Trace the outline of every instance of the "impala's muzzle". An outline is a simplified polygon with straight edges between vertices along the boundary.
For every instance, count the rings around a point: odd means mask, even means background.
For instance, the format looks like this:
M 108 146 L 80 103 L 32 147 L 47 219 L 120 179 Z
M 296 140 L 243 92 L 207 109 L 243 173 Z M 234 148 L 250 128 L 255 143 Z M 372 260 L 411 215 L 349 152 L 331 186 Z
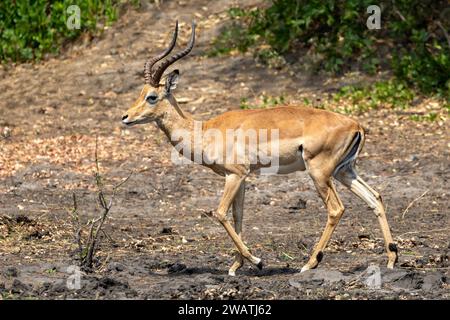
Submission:
M 129 126 L 136 124 L 140 121 L 137 120 L 134 120 L 134 121 L 129 118 L 127 113 L 126 115 L 122 116 L 122 124 Z
M 122 123 L 126 125 L 129 125 L 130 123 L 130 122 L 128 118 L 128 114 L 126 114 L 122 116 Z
M 130 117 L 128 114 L 126 114 L 122 116 L 122 124 L 129 126 L 135 125 L 138 124 L 143 124 L 148 123 L 152 121 L 152 117 L 139 115 L 137 117 L 133 116 Z

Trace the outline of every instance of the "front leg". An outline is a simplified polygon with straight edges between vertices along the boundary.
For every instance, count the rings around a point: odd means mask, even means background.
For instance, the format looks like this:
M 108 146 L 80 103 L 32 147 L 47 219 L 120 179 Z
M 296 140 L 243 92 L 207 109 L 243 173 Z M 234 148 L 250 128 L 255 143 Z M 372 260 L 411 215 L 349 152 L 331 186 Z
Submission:
M 245 180 L 243 180 L 233 202 L 232 211 L 233 212 L 234 228 L 238 236 L 242 241 L 242 235 L 241 237 L 242 230 L 243 208 L 244 204 L 245 190 Z M 228 272 L 230 276 L 235 276 L 235 272 L 243 266 L 244 262 L 244 258 L 239 251 L 235 251 L 235 260 L 233 264 L 230 268 Z
M 262 263 L 261 259 L 256 257 L 252 255 L 242 241 L 239 236 L 231 225 L 226 216 L 226 215 L 238 192 L 246 177 L 247 176 L 242 176 L 242 177 L 237 174 L 230 174 L 226 176 L 226 181 L 223 195 L 216 213 L 215 214 L 216 217 L 223 226 L 235 244 L 240 254 L 254 264 L 260 269 L 262 268 Z

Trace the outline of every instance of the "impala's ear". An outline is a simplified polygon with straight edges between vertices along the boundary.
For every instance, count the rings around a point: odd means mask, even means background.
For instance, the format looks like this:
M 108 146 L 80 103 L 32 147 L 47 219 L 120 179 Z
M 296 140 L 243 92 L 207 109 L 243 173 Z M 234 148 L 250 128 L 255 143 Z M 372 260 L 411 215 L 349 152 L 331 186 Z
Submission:
M 175 70 L 170 73 L 169 73 L 167 77 L 166 76 L 165 91 L 166 95 L 169 95 L 172 91 L 172 90 L 176 89 L 178 81 L 180 76 L 179 74 L 179 70 Z

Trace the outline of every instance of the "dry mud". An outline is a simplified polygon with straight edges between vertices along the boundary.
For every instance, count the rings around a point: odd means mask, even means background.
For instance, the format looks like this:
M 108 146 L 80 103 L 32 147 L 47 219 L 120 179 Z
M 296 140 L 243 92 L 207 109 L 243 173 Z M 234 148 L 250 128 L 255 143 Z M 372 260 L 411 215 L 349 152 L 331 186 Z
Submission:
M 185 45 L 189 33 L 188 22 L 194 17 L 198 23 L 198 42 L 190 57 L 177 64 L 182 73 L 177 95 L 184 109 L 203 119 L 227 110 L 237 109 L 241 98 L 262 94 L 295 96 L 306 95 L 318 101 L 347 80 L 341 79 L 334 83 L 285 70 L 271 70 L 256 64 L 251 56 L 206 58 L 204 54 L 226 15 L 227 1 L 194 1 L 189 5 L 165 0 L 160 11 L 149 8 L 127 13 L 99 39 L 88 45 L 79 44 L 60 57 L 35 65 L 22 65 L 10 70 L 0 70 L 0 127 L 2 131 L 0 162 L 0 293 L 3 298 L 196 299 L 449 299 L 449 213 L 448 192 L 449 174 L 448 129 L 446 123 L 417 123 L 400 113 L 381 109 L 354 116 L 368 129 L 366 145 L 358 164 L 358 170 L 365 180 L 382 194 L 387 208 L 389 222 L 400 253 L 396 270 L 387 270 L 382 238 L 375 216 L 368 207 L 342 187 L 338 186 L 346 211 L 317 270 L 298 274 L 325 226 L 326 212 L 307 174 L 298 173 L 287 176 L 250 177 L 247 184 L 244 220 L 244 239 L 254 254 L 264 259 L 265 267 L 261 272 L 247 263 L 235 277 L 228 277 L 227 271 L 233 259 L 233 247 L 223 228 L 210 217 L 220 198 L 223 180 L 207 169 L 193 165 L 175 166 L 170 161 L 170 148 L 161 132 L 151 125 L 123 129 L 120 123 L 121 114 L 138 96 L 142 83 L 142 67 L 147 56 L 161 49 L 175 18 L 181 20 L 180 44 Z M 69 214 L 74 192 L 78 197 L 80 215 L 84 221 L 99 214 L 93 178 L 95 138 L 98 134 L 100 165 L 108 188 L 135 170 L 135 174 L 117 194 L 94 270 L 81 272 L 80 289 L 69 289 L 67 282 L 73 274 L 68 268 L 76 264 L 73 228 Z M 380 270 L 380 288 L 367 285 L 369 265 Z

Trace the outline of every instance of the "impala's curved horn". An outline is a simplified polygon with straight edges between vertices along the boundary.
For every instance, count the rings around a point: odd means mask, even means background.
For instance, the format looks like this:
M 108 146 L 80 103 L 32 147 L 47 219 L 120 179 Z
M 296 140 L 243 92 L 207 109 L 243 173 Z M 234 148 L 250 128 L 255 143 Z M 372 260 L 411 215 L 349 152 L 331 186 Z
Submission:
M 158 78 L 156 82 L 155 80 L 152 76 L 152 68 L 154 64 L 168 55 L 172 50 L 175 46 L 177 38 L 178 32 L 178 19 L 176 22 L 175 28 L 172 39 L 170 44 L 166 50 L 160 54 L 152 58 L 147 60 L 144 67 L 144 73 L 145 83 L 154 86 L 158 86 L 159 82 Z
M 178 60 L 189 54 L 193 47 L 195 42 L 195 29 L 196 25 L 194 21 L 192 23 L 192 31 L 190 39 L 188 44 L 186 48 L 182 51 L 168 58 L 159 65 L 157 69 L 153 72 L 152 76 L 151 76 L 154 82 L 159 84 L 159 82 L 164 72 L 170 65 L 174 63 Z

